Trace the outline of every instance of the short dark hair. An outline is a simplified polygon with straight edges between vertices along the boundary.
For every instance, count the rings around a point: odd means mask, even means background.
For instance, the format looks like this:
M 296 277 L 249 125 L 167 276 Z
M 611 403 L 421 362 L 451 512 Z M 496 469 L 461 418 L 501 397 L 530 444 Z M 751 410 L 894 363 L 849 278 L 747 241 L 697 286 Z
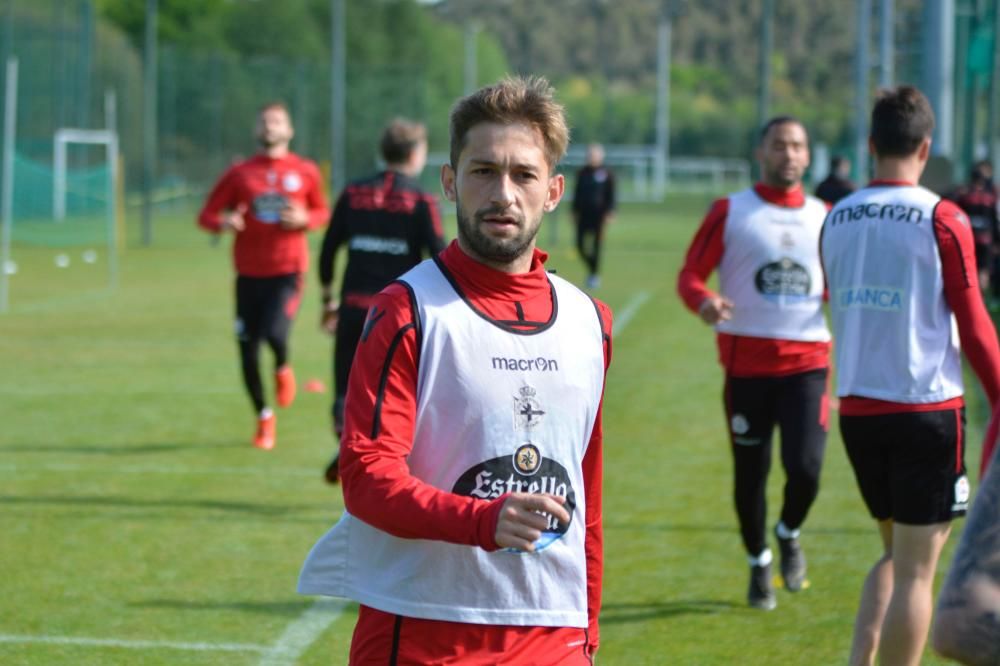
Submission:
M 764 124 L 760 131 L 758 139 L 758 143 L 763 143 L 768 134 L 773 127 L 786 124 L 796 124 L 805 129 L 804 123 L 794 116 L 790 115 L 780 115 L 771 118 Z
M 502 124 L 523 123 L 539 131 L 543 139 L 545 156 L 549 167 L 552 171 L 565 153 L 569 140 L 569 134 L 563 107 L 554 99 L 554 90 L 544 77 L 508 77 L 493 85 L 485 87 L 459 100 L 452 109 L 450 116 L 450 156 L 451 166 L 457 169 L 459 156 L 465 145 L 466 135 L 472 127 L 485 122 Z
M 975 163 L 971 169 L 970 178 L 971 181 L 985 183 L 992 179 L 993 171 L 992 163 L 988 160 L 980 160 Z
M 909 85 L 902 85 L 898 87 L 880 90 L 877 96 L 877 100 L 872 110 L 870 136 L 877 157 L 907 157 L 916 152 L 924 140 L 932 136 L 935 125 L 935 118 L 933 110 L 926 96 L 916 87 Z
M 835 155 L 831 158 L 830 167 L 832 171 L 836 171 L 844 166 L 846 166 L 848 161 L 846 157 L 838 154 L 839 155 Z
M 258 116 L 269 110 L 276 109 L 284 111 L 287 116 L 291 119 L 291 115 L 287 104 L 281 100 L 271 100 L 261 105 L 258 110 Z
M 389 164 L 400 164 L 407 161 L 417 145 L 426 140 L 427 136 L 426 128 L 423 124 L 406 119 L 396 117 L 388 124 L 383 132 L 380 143 L 380 149 L 384 160 Z

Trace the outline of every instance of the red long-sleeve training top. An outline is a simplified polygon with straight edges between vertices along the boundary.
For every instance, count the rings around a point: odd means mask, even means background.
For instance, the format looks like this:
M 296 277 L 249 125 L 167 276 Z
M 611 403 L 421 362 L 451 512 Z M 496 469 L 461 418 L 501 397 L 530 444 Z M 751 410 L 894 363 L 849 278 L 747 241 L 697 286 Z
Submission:
M 198 225 L 214 234 L 223 230 L 224 213 L 237 210 L 243 214 L 246 228 L 236 234 L 233 249 L 235 269 L 239 275 L 251 277 L 270 277 L 308 271 L 308 250 L 306 231 L 323 227 L 330 214 L 322 186 L 322 177 L 314 162 L 289 152 L 285 157 L 272 158 L 262 153 L 227 169 L 211 191 L 198 217 Z M 280 226 L 278 216 L 281 210 L 290 203 L 301 205 L 308 211 L 309 221 L 306 229 L 286 230 Z
M 808 342 L 735 335 L 719 332 L 717 338 L 720 362 L 731 377 L 760 377 L 788 375 L 828 367 L 830 348 L 829 342 Z M 684 303 L 692 312 L 697 313 L 705 299 L 716 295 L 705 283 L 719 265 L 725 252 L 724 235 L 730 202 L 727 197 L 716 200 L 709 209 L 687 252 L 684 265 L 678 275 L 677 290 Z M 800 209 L 805 203 L 805 195 L 801 187 L 783 190 L 759 183 L 754 186 L 755 192 L 764 200 L 776 206 Z
M 417 375 L 419 347 L 408 290 L 396 282 L 374 297 L 370 311 L 379 313 L 369 319 L 359 345 L 350 377 L 340 464 L 346 509 L 354 516 L 379 529 L 399 537 L 437 540 L 496 550 L 494 535 L 499 512 L 506 495 L 490 502 L 441 490 L 411 475 L 406 460 L 412 446 L 417 405 Z M 499 272 L 469 258 L 454 241 L 439 256 L 474 307 L 491 318 L 528 329 L 550 320 L 553 304 L 544 266 L 547 254 L 535 249 L 529 273 L 511 275 Z M 600 604 L 603 567 L 601 516 L 602 452 L 603 434 L 600 408 L 582 466 L 587 511 L 585 539 L 589 620 L 588 646 L 595 651 L 599 640 L 597 621 Z M 499 638 L 509 627 L 442 623 L 459 643 L 468 635 L 470 644 L 483 643 L 483 632 L 496 632 Z M 605 304 L 596 301 L 605 330 L 605 369 L 611 361 L 611 311 Z M 552 628 L 537 628 L 540 637 Z

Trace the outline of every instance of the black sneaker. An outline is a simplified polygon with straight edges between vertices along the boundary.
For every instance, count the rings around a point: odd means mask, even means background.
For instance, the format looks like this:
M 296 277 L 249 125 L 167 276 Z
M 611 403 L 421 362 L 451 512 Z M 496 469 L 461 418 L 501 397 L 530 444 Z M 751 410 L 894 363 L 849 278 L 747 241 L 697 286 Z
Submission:
M 797 538 L 784 539 L 777 535 L 777 530 L 775 530 L 780 552 L 780 569 L 785 588 L 793 593 L 802 589 L 806 578 L 806 559 L 802 548 Z
M 776 606 L 776 600 L 771 583 L 771 569 L 770 564 L 759 566 L 750 566 L 750 578 L 748 594 L 748 602 L 751 607 L 762 610 L 773 610 Z
M 339 451 L 326 468 L 324 473 L 324 477 L 327 483 L 336 485 L 339 481 Z

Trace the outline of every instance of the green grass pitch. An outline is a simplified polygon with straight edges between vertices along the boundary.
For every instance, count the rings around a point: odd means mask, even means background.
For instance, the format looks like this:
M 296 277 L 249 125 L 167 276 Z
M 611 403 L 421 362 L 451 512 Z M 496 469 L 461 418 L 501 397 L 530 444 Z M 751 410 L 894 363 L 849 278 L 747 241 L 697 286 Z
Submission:
M 122 260 L 120 288 L 104 291 L 102 261 L 87 265 L 70 249 L 71 266 L 56 268 L 55 249 L 14 248 L 19 270 L 11 279 L 12 312 L 0 320 L 0 664 L 344 664 L 356 611 L 352 604 L 322 603 L 295 594 L 296 575 L 309 546 L 340 516 L 341 493 L 320 480 L 333 445 L 327 417 L 329 395 L 302 393 L 293 407 L 279 412 L 277 449 L 269 453 L 249 447 L 254 418 L 241 388 L 232 329 L 232 276 L 227 241 L 215 247 L 195 228 L 192 214 L 159 216 L 154 247 L 139 247 L 134 226 Z M 876 530 L 863 508 L 836 428 L 831 432 L 822 488 L 803 535 L 812 588 L 794 595 L 778 590 L 778 609 L 766 614 L 745 607 L 746 568 L 730 499 L 731 467 L 721 410 L 721 381 L 712 332 L 682 307 L 674 291 L 676 271 L 708 199 L 683 197 L 660 206 L 625 206 L 608 233 L 601 297 L 614 308 L 619 322 L 605 400 L 605 502 L 606 568 L 600 663 L 616 665 L 845 664 L 862 577 L 880 552 Z M 329 384 L 330 342 L 318 331 L 318 291 L 312 273 L 291 346 L 299 382 L 315 377 Z M 540 231 L 540 245 L 552 252 L 548 266 L 580 284 L 583 276 L 565 212 Z M 976 390 L 970 390 L 968 465 L 976 467 L 985 410 Z M 776 463 L 769 484 L 770 524 L 774 524 L 783 474 Z M 942 561 L 939 583 L 950 561 L 957 530 Z M 925 664 L 943 664 L 928 652 Z

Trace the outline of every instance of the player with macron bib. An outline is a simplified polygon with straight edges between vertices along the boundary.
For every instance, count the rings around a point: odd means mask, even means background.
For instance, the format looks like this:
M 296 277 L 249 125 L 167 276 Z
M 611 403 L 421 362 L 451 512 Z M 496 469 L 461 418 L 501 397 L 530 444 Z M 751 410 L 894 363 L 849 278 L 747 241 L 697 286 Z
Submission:
M 720 362 L 725 370 L 724 404 L 734 465 L 734 499 L 742 538 L 750 566 L 748 604 L 766 611 L 777 606 L 771 578 L 772 553 L 767 542 L 766 484 L 771 463 L 772 439 L 775 424 L 781 431 L 781 459 L 786 475 L 783 504 L 775 532 L 781 555 L 781 572 L 785 588 L 796 593 L 806 585 L 806 559 L 798 536 L 818 490 L 828 427 L 827 384 L 830 338 L 823 314 L 824 281 L 818 255 L 819 234 L 827 208 L 820 199 L 804 194 L 801 179 L 809 163 L 808 135 L 802 123 L 787 115 L 771 119 L 762 130 L 757 151 L 762 180 L 751 188 L 714 202 L 694 238 L 678 278 L 678 292 L 687 307 L 716 329 Z M 719 294 L 712 292 L 705 282 L 715 269 L 719 274 Z
M 935 116 L 926 97 L 914 87 L 903 86 L 882 92 L 872 111 L 869 145 L 875 160 L 875 178 L 869 185 L 837 203 L 823 226 L 821 252 L 830 292 L 830 305 L 835 341 L 841 431 L 863 500 L 877 524 L 884 551 L 865 579 L 855 625 L 850 663 L 912 664 L 920 663 L 931 618 L 934 574 L 953 519 L 965 514 L 971 494 L 965 471 L 965 416 L 961 352 L 965 353 L 992 405 L 1000 395 L 1000 348 L 979 289 L 973 231 L 967 216 L 953 203 L 917 184 L 929 157 Z
M 510 663 L 589 665 L 597 648 L 602 571 L 601 476 L 603 383 L 610 358 L 611 314 L 607 307 L 545 269 L 546 254 L 534 246 L 543 215 L 558 206 L 566 184 L 556 168 L 569 140 L 564 116 L 546 80 L 513 78 L 482 89 L 458 101 L 452 111 L 450 163 L 442 168 L 442 188 L 457 209 L 459 238 L 432 260 L 426 260 L 374 297 L 350 375 L 340 465 L 346 510 L 339 522 L 314 546 L 303 567 L 298 588 L 303 593 L 348 597 L 362 604 L 351 647 L 351 664 Z

